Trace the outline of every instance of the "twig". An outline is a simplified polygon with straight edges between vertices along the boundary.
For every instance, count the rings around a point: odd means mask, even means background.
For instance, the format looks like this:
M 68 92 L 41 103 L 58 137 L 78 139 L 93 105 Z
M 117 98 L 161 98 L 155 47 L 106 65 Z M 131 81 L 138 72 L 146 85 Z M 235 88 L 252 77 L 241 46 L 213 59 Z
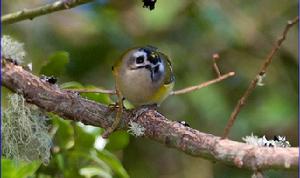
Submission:
M 115 88 L 118 101 L 117 100 L 118 106 L 116 116 L 114 121 L 111 126 L 106 129 L 102 135 L 103 138 L 108 138 L 109 135 L 118 127 L 120 123 L 122 118 L 123 108 L 123 97 L 119 89 L 119 86 L 116 78 L 115 83 Z
M 224 130 L 223 139 L 228 137 L 228 135 L 241 109 L 245 104 L 249 96 L 256 87 L 258 82 L 263 76 L 266 72 L 268 67 L 272 61 L 272 59 L 275 54 L 279 49 L 282 43 L 286 38 L 288 32 L 291 27 L 297 23 L 298 23 L 299 19 L 299 16 L 296 17 L 296 18 L 291 21 L 288 21 L 287 25 L 286 25 L 281 37 L 277 40 L 274 46 L 271 51 L 267 57 L 264 61 L 258 73 L 255 77 L 251 82 L 249 86 L 245 92 L 239 100 L 236 105 L 230 117 Z
M 228 73 L 223 75 L 217 78 L 200 84 L 193 86 L 192 86 L 182 89 L 171 92 L 170 96 L 171 95 L 178 95 L 183 94 L 197 90 L 210 85 L 221 81 L 235 75 L 235 73 L 234 72 L 230 72 Z
M 219 54 L 215 53 L 214 55 L 213 53 L 213 59 L 212 57 L 213 62 L 213 66 L 214 70 L 219 78 L 220 76 L 221 78 L 221 74 L 219 68 L 217 64 L 217 60 L 219 59 Z
M 299 148 L 281 148 L 259 147 L 225 139 L 225 141 L 216 136 L 209 134 L 203 133 L 189 127 L 184 126 L 178 122 L 169 120 L 153 109 L 149 109 L 141 114 L 135 114 L 135 110 L 124 110 L 122 114 L 122 119 L 118 129 L 128 130 L 128 122 L 135 123 L 144 129 L 143 133 L 143 137 L 148 138 L 196 157 L 200 157 L 230 165 L 255 171 L 257 170 L 261 171 L 271 169 L 297 170 L 298 166 Z M 40 79 L 24 69 L 20 66 L 17 66 L 12 63 L 8 62 L 1 67 L 1 75 L 2 85 L 13 91 L 21 94 L 25 97 L 26 101 L 36 105 L 46 111 L 54 113 L 64 118 L 103 128 L 107 128 L 111 126 L 115 117 L 116 113 L 108 107 L 99 103 L 87 100 L 71 92 L 64 91 L 55 86 Z
M 182 89 L 171 92 L 170 96 L 171 95 L 178 95 L 183 94 L 194 91 L 195 90 L 202 89 L 200 88 L 206 87 L 212 84 L 219 82 L 232 76 L 236 74 L 233 72 L 229 72 L 229 73 L 222 75 L 221 76 L 217 78 L 200 84 L 193 86 L 192 86 Z M 116 93 L 114 90 L 100 89 L 64 89 L 64 91 L 69 91 L 81 93 L 102 93 L 107 94 L 116 95 Z
M 35 8 L 31 9 L 23 9 L 23 10 L 8 14 L 2 16 L 1 19 L 1 23 L 5 25 L 15 23 L 23 20 L 28 19 L 32 20 L 33 18 L 47 14 L 49 14 L 53 12 L 67 9 L 75 7 L 92 1 L 94 0 L 58 0 L 56 2 Z
M 68 91 L 82 93 L 100 93 L 114 95 L 116 94 L 115 90 L 102 89 L 96 88 L 98 89 L 64 89 L 64 91 Z

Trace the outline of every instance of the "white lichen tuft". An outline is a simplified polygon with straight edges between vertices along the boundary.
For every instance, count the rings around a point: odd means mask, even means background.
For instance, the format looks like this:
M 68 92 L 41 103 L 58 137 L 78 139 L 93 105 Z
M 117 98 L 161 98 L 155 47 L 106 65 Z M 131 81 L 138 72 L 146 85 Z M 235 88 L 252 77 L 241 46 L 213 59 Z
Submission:
M 130 121 L 129 124 L 129 128 L 128 133 L 129 133 L 137 137 L 142 136 L 144 135 L 145 129 L 144 127 L 137 123 L 133 121 Z
M 274 139 L 275 142 L 277 147 L 291 147 L 290 143 L 288 143 L 290 142 L 286 140 L 286 137 L 282 136 L 275 136 Z
M 50 155 L 50 150 L 52 143 L 50 135 L 48 134 L 47 117 L 36 107 L 25 102 L 23 96 L 16 94 L 12 94 L 14 95 L 9 95 L 7 108 L 2 112 L 2 123 L 1 127 L 2 141 L 2 155 L 7 158 L 17 160 L 29 161 L 38 160 L 42 161 L 45 165 L 49 163 Z
M 266 136 L 264 136 L 260 138 L 254 135 L 253 136 L 253 132 L 250 136 L 243 137 L 242 140 L 246 142 L 248 144 L 254 145 L 257 146 L 264 146 L 264 142 L 265 144 L 267 140 L 265 137 Z
M 21 64 L 23 61 L 26 54 L 26 53 L 23 47 L 24 45 L 24 44 L 19 42 L 15 40 L 9 36 L 7 35 L 3 35 L 1 39 L 1 54 L 4 58 L 13 60 L 19 64 Z
M 291 146 L 289 142 L 290 141 L 287 141 L 285 137 L 280 136 L 276 136 L 275 135 L 274 140 L 267 140 L 267 138 L 265 136 L 261 137 L 259 137 L 255 135 L 254 136 L 253 133 L 249 136 L 243 137 L 242 140 L 246 142 L 248 144 L 257 146 L 262 147 L 289 147 Z
M 27 64 L 28 69 L 31 71 L 32 71 L 32 63 L 28 63 L 30 64 Z
M 266 76 L 266 75 L 264 72 L 263 74 L 259 74 L 257 77 L 257 86 L 264 86 L 265 84 L 264 85 L 263 80 Z

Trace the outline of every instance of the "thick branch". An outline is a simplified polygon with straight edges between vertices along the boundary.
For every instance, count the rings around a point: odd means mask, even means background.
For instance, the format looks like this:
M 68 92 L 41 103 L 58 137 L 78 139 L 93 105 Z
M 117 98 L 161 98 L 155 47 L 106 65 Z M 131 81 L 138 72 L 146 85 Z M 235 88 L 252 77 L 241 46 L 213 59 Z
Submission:
M 55 2 L 50 4 L 47 4 L 43 6 L 31 9 L 24 9 L 20 11 L 1 16 L 1 23 L 7 25 L 5 24 L 10 24 L 21 21 L 27 19 L 28 19 L 32 20 L 33 18 L 54 12 L 58 11 L 75 7 L 79 5 L 87 3 L 92 1 L 94 0 L 59 0 Z
M 238 167 L 254 170 L 277 169 L 296 169 L 298 166 L 298 148 L 276 148 L 258 147 L 225 139 L 223 140 L 210 134 L 202 133 L 192 128 L 186 127 L 179 123 L 167 119 L 155 110 L 149 109 L 142 113 L 132 110 L 127 110 L 122 113 L 122 122 L 119 128 L 124 130 L 128 129 L 128 124 L 130 120 L 137 123 L 141 126 L 145 128 L 145 132 L 144 136 L 151 139 L 184 152 L 193 156 L 197 156 L 213 160 L 217 160 L 230 165 L 234 165 Z M 8 61 L 3 60 L 1 72 L 2 76 L 2 85 L 10 89 L 23 95 L 27 101 L 34 104 L 47 111 L 55 113 L 64 118 L 81 122 L 85 124 L 106 128 L 110 126 L 115 116 L 115 112 L 105 105 L 84 99 L 75 93 L 61 90 L 56 85 L 52 85 L 40 79 L 24 69 L 20 66 L 16 66 Z

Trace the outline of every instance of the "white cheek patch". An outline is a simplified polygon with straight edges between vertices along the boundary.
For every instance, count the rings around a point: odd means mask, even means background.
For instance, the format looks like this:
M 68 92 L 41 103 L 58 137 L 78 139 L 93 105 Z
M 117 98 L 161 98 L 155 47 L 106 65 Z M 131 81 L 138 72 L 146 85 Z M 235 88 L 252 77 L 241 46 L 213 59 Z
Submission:
M 164 72 L 164 68 L 162 64 L 163 63 L 159 63 L 159 72 L 163 73 Z
M 146 52 L 142 51 L 138 51 L 134 53 L 133 52 L 133 56 L 136 58 L 142 56 L 144 56 L 144 59 L 147 59 L 147 55 Z

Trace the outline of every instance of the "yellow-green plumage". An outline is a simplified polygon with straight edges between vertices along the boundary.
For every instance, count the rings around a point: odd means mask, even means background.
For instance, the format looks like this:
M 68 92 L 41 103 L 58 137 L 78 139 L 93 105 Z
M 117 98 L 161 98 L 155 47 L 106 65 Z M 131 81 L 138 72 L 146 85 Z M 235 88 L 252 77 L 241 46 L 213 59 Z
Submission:
M 149 103 L 154 103 L 159 105 L 159 104 L 163 102 L 170 93 L 172 90 L 174 86 L 174 82 L 167 84 L 165 84 L 161 87 L 159 88 L 157 92 L 155 92 L 155 94 L 150 98 Z

